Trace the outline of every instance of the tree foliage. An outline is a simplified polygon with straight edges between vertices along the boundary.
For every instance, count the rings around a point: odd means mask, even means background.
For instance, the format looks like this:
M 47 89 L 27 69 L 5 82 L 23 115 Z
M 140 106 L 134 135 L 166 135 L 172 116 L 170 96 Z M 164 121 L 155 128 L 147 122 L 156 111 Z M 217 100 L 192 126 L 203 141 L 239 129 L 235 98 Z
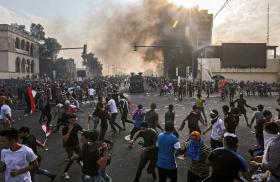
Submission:
M 31 36 L 35 37 L 36 38 L 41 41 L 41 40 L 45 40 L 46 38 L 45 39 L 45 34 L 44 27 L 40 24 L 38 24 L 32 23 L 30 27 L 30 32 Z
M 101 63 L 99 62 L 97 57 L 95 57 L 94 53 L 90 53 L 88 54 L 83 54 L 82 57 L 84 61 L 83 60 L 83 65 L 87 67 L 88 67 L 90 74 L 94 76 L 101 76 L 102 74 L 102 70 L 103 68 Z

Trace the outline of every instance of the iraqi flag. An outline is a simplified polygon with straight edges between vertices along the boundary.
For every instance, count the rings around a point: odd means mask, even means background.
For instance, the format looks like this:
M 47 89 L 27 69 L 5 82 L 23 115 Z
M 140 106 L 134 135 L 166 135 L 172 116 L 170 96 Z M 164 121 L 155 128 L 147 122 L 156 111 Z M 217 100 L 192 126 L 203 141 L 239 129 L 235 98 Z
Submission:
M 70 104 L 69 108 L 70 106 L 70 112 L 73 113 L 77 113 L 78 111 L 78 109 L 76 105 L 72 104 Z
M 35 111 L 36 105 L 35 102 L 36 104 L 35 99 L 37 92 L 36 91 L 31 88 L 33 87 L 28 87 L 28 93 L 30 101 L 31 107 L 31 113 L 34 113 Z
M 52 133 L 52 128 L 47 126 L 47 122 L 42 122 L 41 127 L 45 134 L 46 138 Z

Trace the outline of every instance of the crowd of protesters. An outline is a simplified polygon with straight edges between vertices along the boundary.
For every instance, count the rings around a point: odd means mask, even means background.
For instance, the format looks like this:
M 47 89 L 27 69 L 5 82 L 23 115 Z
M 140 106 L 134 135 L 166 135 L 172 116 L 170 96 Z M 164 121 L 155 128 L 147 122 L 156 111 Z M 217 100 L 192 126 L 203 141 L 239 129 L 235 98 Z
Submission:
M 189 88 L 192 96 L 196 92 L 196 101 L 191 110 L 182 122 L 179 128 L 175 127 L 175 113 L 174 106 L 170 104 L 164 116 L 164 126 L 160 123 L 156 103 L 151 103 L 150 109 L 146 112 L 140 102 L 135 110 L 130 111 L 130 102 L 120 90 L 124 77 L 104 77 L 93 80 L 88 80 L 81 82 L 63 82 L 45 83 L 37 82 L 25 84 L 22 90 L 23 97 L 18 96 L 17 98 L 25 98 L 25 113 L 29 114 L 32 109 L 30 89 L 37 93 L 35 97 L 36 105 L 41 112 L 40 122 L 46 122 L 46 127 L 62 133 L 63 146 L 68 156 L 68 160 L 63 172 L 63 176 L 66 180 L 70 178 L 69 170 L 76 160 L 81 167 L 81 180 L 85 182 L 109 182 L 113 180 L 106 171 L 106 167 L 110 164 L 111 157 L 110 150 L 113 146 L 112 142 L 107 139 L 109 125 L 113 136 L 117 136 L 119 132 L 127 132 L 126 124 L 133 124 L 134 128 L 130 132 L 128 147 L 132 149 L 138 138 L 143 138 L 142 149 L 138 166 L 133 182 L 139 182 L 144 168 L 148 163 L 147 171 L 155 181 L 164 182 L 168 179 L 172 182 L 176 182 L 178 177 L 176 157 L 182 155 L 191 159 L 187 177 L 187 182 L 234 182 L 253 181 L 252 176 L 258 169 L 264 173 L 262 181 L 275 182 L 280 182 L 280 137 L 279 133 L 280 127 L 280 110 L 277 109 L 278 117 L 273 119 L 273 113 L 263 105 L 251 106 L 246 102 L 244 95 L 257 93 L 261 96 L 266 96 L 273 92 L 278 92 L 278 84 L 227 82 L 220 86 L 210 82 L 205 82 L 195 85 L 190 82 L 182 82 L 179 86 L 171 81 L 148 78 L 146 80 L 150 87 L 155 90 L 160 89 L 161 95 L 168 94 L 174 94 L 182 92 L 182 96 L 187 93 Z M 40 142 L 30 131 L 29 127 L 23 126 L 18 129 L 12 127 L 14 122 L 10 102 L 16 97 L 9 96 L 9 91 L 1 89 L 1 119 L 0 144 L 3 148 L 1 154 L 0 171 L 5 171 L 5 181 L 10 182 L 22 181 L 31 182 L 36 181 L 36 174 L 45 175 L 52 181 L 56 179 L 56 174 L 40 167 L 42 160 L 37 150 L 37 146 L 47 150 L 45 142 Z M 239 124 L 239 119 L 243 115 L 249 128 L 254 124 L 257 146 L 249 151 L 252 156 L 249 164 L 238 151 L 238 144 L 240 139 L 236 134 Z M 218 112 L 219 108 L 211 110 L 209 122 L 205 112 L 205 100 L 202 95 L 204 91 L 208 96 L 220 89 L 222 92 L 232 93 L 231 87 L 234 87 L 234 93 L 229 105 L 222 105 L 223 114 Z M 84 128 L 79 124 L 77 112 L 83 112 L 80 105 L 86 102 L 92 103 L 95 108 L 92 114 L 88 114 L 88 119 L 94 122 L 94 129 Z M 206 145 L 201 137 L 211 131 L 210 140 L 211 148 Z M 186 123 L 188 128 L 188 138 L 181 138 L 180 131 L 184 130 Z M 255 111 L 250 123 L 246 111 L 246 107 Z M 54 118 L 58 120 L 55 126 L 50 124 Z M 234 95 L 239 91 L 239 98 L 234 101 Z M 121 124 L 116 119 L 118 114 L 121 114 Z M 207 126 L 205 130 L 201 130 L 201 125 Z M 255 84 L 257 90 L 251 91 Z M 50 114 L 53 107 L 55 115 Z M 82 135 L 82 141 L 79 140 L 79 135 Z M 128 120 L 130 113 L 132 120 Z M 250 91 L 245 90 L 250 86 Z M 183 139 L 184 143 L 179 142 Z
M 177 80 L 167 79 L 160 77 L 147 77 L 146 81 L 150 91 L 156 91 L 160 93 L 160 95 L 171 95 L 178 96 L 179 100 L 182 100 L 182 97 L 185 96 L 193 97 L 196 93 L 208 95 L 207 96 L 209 99 L 210 95 L 219 94 L 223 99 L 228 96 L 232 103 L 232 98 L 237 95 L 241 94 L 249 96 L 255 96 L 266 97 L 274 95 L 280 96 L 280 83 L 276 83 L 256 82 L 258 81 L 253 82 L 249 82 L 229 80 L 219 79 L 221 80 L 207 81 L 197 81 L 180 79 L 180 81 Z

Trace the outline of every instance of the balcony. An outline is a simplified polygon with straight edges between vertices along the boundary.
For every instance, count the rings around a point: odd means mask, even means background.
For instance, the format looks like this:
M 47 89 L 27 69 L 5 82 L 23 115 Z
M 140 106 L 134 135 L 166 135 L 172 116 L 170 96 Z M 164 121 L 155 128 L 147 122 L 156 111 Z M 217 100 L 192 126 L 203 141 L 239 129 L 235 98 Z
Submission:
M 16 48 L 16 53 L 23 54 L 29 56 L 29 52 L 25 50 L 19 49 Z

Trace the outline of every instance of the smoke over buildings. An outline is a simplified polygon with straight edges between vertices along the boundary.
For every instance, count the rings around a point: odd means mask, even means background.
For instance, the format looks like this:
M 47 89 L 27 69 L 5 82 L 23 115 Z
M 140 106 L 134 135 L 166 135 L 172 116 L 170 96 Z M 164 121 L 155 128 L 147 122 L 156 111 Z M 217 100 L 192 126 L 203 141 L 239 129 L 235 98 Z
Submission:
M 128 72 L 133 71 L 142 71 L 147 68 L 155 67 L 161 61 L 163 61 L 163 57 L 167 57 L 171 60 L 182 60 L 188 62 L 190 51 L 197 46 L 195 31 L 191 29 L 189 11 L 185 8 L 168 3 L 167 0 L 139 0 L 127 1 L 103 0 L 90 1 L 89 7 L 89 11 L 85 10 L 86 15 L 82 18 L 80 23 L 73 23 L 70 18 L 58 17 L 54 20 L 46 17 L 39 17 L 28 13 L 24 15 L 13 11 L 4 7 L 0 6 L 1 14 L 0 21 L 3 23 L 15 23 L 24 24 L 28 27 L 31 22 L 40 23 L 45 27 L 47 35 L 56 38 L 65 47 L 81 46 L 86 43 L 89 50 L 93 52 L 105 66 L 105 73 L 107 73 L 106 65 L 118 65 L 123 68 Z M 231 2 L 214 21 L 213 38 L 213 43 L 230 42 L 266 42 L 266 2 L 262 0 L 237 0 Z M 279 16 L 280 3 L 277 1 L 270 1 L 271 5 L 271 44 L 279 45 L 280 41 L 280 34 L 277 33 L 280 27 L 278 18 Z M 133 51 L 133 43 L 144 45 L 173 45 L 186 47 L 184 50 L 176 49 L 169 50 L 165 49 L 155 49 L 139 48 L 137 52 Z M 79 67 L 82 65 L 81 52 L 77 51 L 62 51 L 60 54 L 65 57 L 73 57 Z M 76 1 L 69 1 L 69 3 L 76 3 Z M 174 29 L 174 22 L 178 22 Z M 67 3 L 66 5 L 60 8 L 67 8 Z M 72 16 L 76 16 L 74 11 Z M 45 11 L 52 11 L 48 9 Z

